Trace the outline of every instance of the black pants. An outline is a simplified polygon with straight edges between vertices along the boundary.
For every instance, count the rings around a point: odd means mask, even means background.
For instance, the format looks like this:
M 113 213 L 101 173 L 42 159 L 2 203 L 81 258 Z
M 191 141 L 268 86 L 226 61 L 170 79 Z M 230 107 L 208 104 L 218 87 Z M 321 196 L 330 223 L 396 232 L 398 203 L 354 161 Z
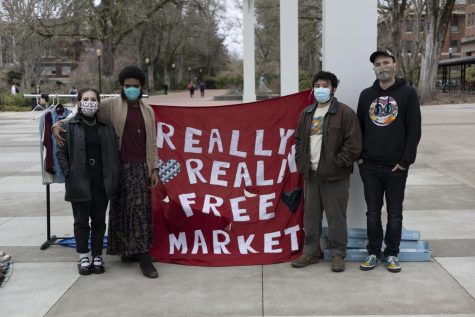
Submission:
M 92 197 L 92 201 L 78 202 L 71 202 L 72 206 L 74 219 L 74 234 L 77 246 L 76 251 L 79 253 L 85 253 L 89 252 L 88 241 L 90 232 L 91 234 L 91 250 L 92 256 L 98 256 L 102 254 L 103 240 L 106 228 L 106 224 L 105 220 L 108 201 L 104 187 L 104 182 L 102 174 L 102 168 L 100 163 L 93 166 L 88 166 L 87 169 L 89 175 Z M 89 217 L 91 220 L 91 226 L 89 226 Z
M 385 195 L 386 201 L 388 219 L 384 241 L 386 245 L 384 252 L 384 257 L 391 256 L 397 256 L 399 249 L 401 239 L 403 203 L 407 175 L 407 171 L 398 170 L 392 171 L 393 166 L 368 163 L 363 162 L 359 167 L 360 173 L 364 187 L 364 193 L 367 206 L 367 226 L 368 240 L 367 249 L 369 254 L 381 256 L 381 252 L 383 237 L 383 232 L 381 218 L 381 211 L 383 204 L 383 198 Z

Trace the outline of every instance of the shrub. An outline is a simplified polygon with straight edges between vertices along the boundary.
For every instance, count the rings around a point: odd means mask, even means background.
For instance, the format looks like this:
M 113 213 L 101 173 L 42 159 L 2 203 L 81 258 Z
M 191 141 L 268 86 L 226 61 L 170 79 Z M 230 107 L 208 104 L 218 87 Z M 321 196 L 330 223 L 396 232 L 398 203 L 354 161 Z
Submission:
M 31 99 L 29 98 L 24 98 L 22 94 L 13 95 L 9 93 L 5 93 L 0 95 L 0 111 L 27 111 L 31 110 Z
M 299 91 L 302 91 L 310 88 L 311 86 L 312 79 L 312 75 L 308 72 L 305 70 L 300 70 L 299 73 Z
M 243 79 L 242 75 L 238 74 L 221 74 L 215 77 L 215 86 L 217 89 L 228 88 L 232 88 L 240 90 L 242 88 L 243 84 Z

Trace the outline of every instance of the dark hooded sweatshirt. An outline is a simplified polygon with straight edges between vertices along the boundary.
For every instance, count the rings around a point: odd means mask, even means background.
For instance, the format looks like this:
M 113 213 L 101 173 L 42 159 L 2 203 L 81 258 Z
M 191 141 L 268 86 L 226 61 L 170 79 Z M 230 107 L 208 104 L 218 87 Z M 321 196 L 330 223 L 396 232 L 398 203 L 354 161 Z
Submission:
M 367 88 L 361 92 L 358 104 L 357 113 L 363 137 L 362 159 L 366 162 L 393 166 L 398 164 L 407 169 L 415 161 L 418 143 L 421 137 L 421 115 L 419 102 L 417 94 L 414 88 L 406 84 L 404 80 L 397 78 L 395 84 L 385 90 L 380 87 L 379 80 L 376 80 L 371 87 Z

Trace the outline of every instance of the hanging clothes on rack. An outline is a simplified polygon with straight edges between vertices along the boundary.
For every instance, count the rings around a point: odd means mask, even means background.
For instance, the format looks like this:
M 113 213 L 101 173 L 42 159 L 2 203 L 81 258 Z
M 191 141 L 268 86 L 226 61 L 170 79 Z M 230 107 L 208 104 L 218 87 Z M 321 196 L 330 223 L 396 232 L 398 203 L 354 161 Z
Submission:
M 42 184 L 60 183 L 64 183 L 64 175 L 63 175 L 56 156 L 57 145 L 51 130 L 52 125 L 58 121 L 68 117 L 71 111 L 60 104 L 58 104 L 44 112 L 40 118 L 39 131 L 40 129 L 40 147 L 42 179 Z

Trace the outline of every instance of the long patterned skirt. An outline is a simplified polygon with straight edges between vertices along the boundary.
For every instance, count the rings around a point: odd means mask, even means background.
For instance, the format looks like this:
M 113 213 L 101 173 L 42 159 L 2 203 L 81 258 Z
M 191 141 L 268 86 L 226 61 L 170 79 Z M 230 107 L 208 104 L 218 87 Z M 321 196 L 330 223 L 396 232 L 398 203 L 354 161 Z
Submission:
M 151 202 L 151 196 L 148 173 L 147 164 L 142 162 L 121 162 L 121 172 L 120 187 L 116 198 L 111 201 L 109 213 L 108 240 L 108 245 L 107 254 L 125 256 L 148 252 L 151 246 L 153 233 L 152 223 Z

